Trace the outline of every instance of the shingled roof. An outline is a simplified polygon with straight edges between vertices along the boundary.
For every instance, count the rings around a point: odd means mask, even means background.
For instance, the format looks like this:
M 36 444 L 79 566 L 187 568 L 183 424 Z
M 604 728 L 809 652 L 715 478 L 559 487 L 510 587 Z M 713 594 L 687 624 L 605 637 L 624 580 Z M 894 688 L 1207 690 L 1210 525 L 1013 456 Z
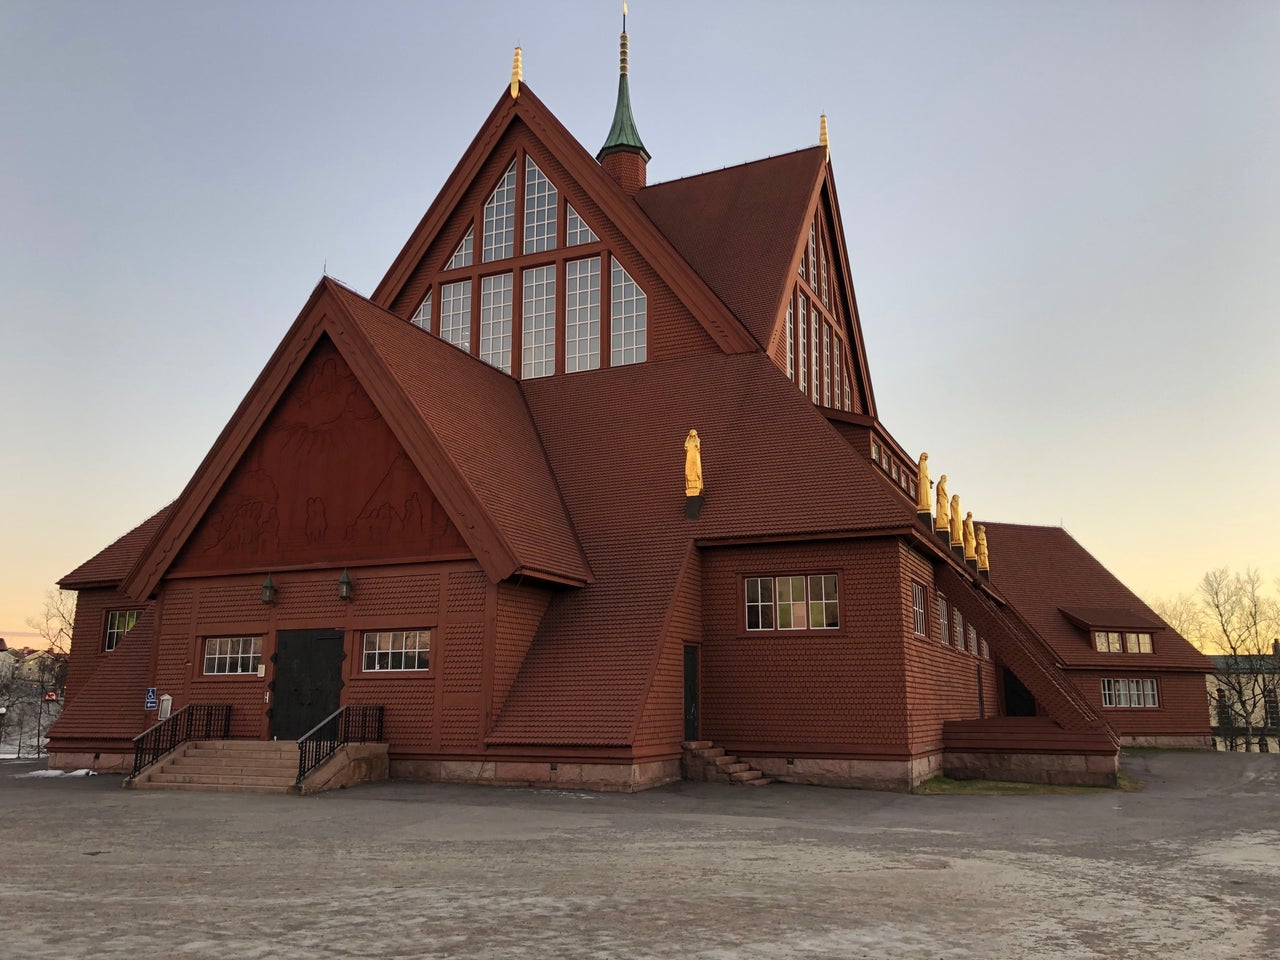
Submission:
M 641 708 L 663 620 L 690 540 L 726 541 L 815 536 L 853 536 L 910 529 L 915 519 L 909 504 L 879 483 L 871 466 L 840 438 L 823 416 L 763 354 L 698 356 L 525 382 L 522 386 L 596 580 L 591 586 L 558 595 L 545 616 L 488 742 L 494 744 L 619 745 L 629 743 L 633 724 Z M 697 522 L 684 518 L 683 442 L 690 428 L 699 430 L 705 486 L 705 507 Z
M 143 550 L 166 519 L 172 507 L 172 502 L 57 581 L 62 589 L 76 590 L 102 586 L 115 586 L 125 577 Z
M 986 522 L 992 581 L 1052 648 L 1068 668 L 1136 669 L 1144 666 L 1212 673 L 1213 664 L 1160 618 L 1061 527 Z M 1081 622 L 1107 628 L 1144 627 L 1153 631 L 1154 654 L 1133 656 L 1096 652 L 1088 630 Z
M 767 345 L 787 285 L 792 282 L 790 264 L 807 219 L 809 206 L 826 162 L 826 148 L 816 147 L 647 187 L 638 193 L 635 201 L 717 295 L 740 318 L 761 345 Z

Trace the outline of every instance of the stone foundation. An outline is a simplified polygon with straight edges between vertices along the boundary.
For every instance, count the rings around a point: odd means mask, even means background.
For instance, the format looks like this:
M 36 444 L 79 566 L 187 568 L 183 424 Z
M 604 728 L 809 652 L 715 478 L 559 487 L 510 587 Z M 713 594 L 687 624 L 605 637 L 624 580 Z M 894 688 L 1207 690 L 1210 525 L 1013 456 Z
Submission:
M 942 772 L 951 779 L 982 779 L 1065 785 L 1116 786 L 1119 763 L 1118 755 L 1047 754 L 978 752 L 967 753 L 947 752 L 943 755 Z
M 897 761 L 854 759 L 812 758 L 750 757 L 743 758 L 767 777 L 786 782 L 838 787 L 898 791 L 907 791 L 941 771 L 941 756 L 934 755 Z
M 1195 749 L 1214 750 L 1213 735 L 1165 735 L 1161 736 L 1139 735 L 1121 735 L 1122 746 L 1173 749 Z
M 680 779 L 680 759 L 672 759 L 636 764 L 527 761 L 440 760 L 390 760 L 391 778 L 435 782 L 592 790 L 610 792 L 635 792 L 663 785 Z
M 114 773 L 129 774 L 132 770 L 134 759 L 133 753 L 106 753 L 57 751 L 48 753 L 48 768 L 52 770 L 70 771 L 89 769 L 99 773 Z

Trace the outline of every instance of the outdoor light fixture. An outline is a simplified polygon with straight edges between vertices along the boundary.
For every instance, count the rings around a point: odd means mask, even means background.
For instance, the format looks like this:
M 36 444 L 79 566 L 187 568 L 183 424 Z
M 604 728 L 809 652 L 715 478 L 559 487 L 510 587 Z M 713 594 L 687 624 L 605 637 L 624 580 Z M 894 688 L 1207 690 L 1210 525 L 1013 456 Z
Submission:
M 352 601 L 353 583 L 345 567 L 338 582 L 338 598 L 343 601 Z
M 268 574 L 261 587 L 261 599 L 263 604 L 270 605 L 274 604 L 276 599 L 277 591 L 270 574 Z

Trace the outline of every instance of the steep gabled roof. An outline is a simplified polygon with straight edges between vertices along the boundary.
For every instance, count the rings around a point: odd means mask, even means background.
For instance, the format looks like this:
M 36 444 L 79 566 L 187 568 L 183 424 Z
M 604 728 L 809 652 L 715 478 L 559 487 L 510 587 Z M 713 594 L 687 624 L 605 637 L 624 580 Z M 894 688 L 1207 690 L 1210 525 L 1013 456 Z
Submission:
M 169 504 L 60 579 L 58 583 L 62 589 L 76 590 L 105 586 L 115 586 L 124 578 L 167 517 L 174 504 Z
M 823 416 L 762 353 L 743 355 L 704 355 L 524 382 L 524 391 L 595 578 L 593 585 L 554 597 L 488 741 L 492 744 L 550 743 L 607 746 L 629 744 L 646 695 L 662 627 L 690 541 L 736 542 L 855 536 L 908 531 L 915 521 L 909 505 L 874 478 L 873 468 L 840 438 Z M 689 429 L 699 430 L 706 503 L 698 521 L 684 518 L 684 442 Z
M 809 204 L 826 163 L 825 148 L 816 147 L 650 186 L 638 192 L 636 202 L 725 304 L 741 319 L 761 346 L 769 344 L 779 307 L 794 276 L 790 267 L 799 237 L 806 226 Z
M 518 573 L 558 582 L 581 583 L 591 579 L 515 380 L 381 309 L 326 277 L 312 296 L 187 487 L 162 522 L 121 589 L 138 598 L 150 596 L 311 351 L 325 336 L 336 346 L 491 579 L 496 581 Z
M 1068 667 L 1131 670 L 1158 668 L 1213 672 L 1213 663 L 1162 621 L 1157 615 L 1061 527 L 984 522 L 987 530 L 992 581 Z M 1114 622 L 1092 624 L 1097 626 L 1158 625 L 1153 637 L 1154 653 L 1138 655 L 1099 653 L 1094 649 L 1088 631 L 1063 610 L 1077 614 L 1077 621 L 1099 616 Z
M 505 133 L 516 121 L 523 123 L 548 152 L 555 156 L 582 190 L 588 194 L 709 334 L 725 352 L 744 352 L 755 349 L 757 343 L 737 317 L 733 314 L 614 180 L 531 91 L 523 82 L 515 99 L 504 87 L 504 92 L 420 222 L 370 298 L 376 305 L 389 309 Z

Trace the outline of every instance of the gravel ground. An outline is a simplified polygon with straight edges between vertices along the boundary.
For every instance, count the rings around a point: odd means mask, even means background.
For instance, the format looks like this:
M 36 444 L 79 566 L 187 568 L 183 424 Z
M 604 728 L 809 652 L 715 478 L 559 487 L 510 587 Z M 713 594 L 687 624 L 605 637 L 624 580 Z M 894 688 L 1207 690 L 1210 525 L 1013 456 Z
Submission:
M 8 958 L 346 958 L 608 958 L 761 958 L 1280 958 L 1280 755 L 1142 752 L 1125 756 L 1125 767 L 1146 789 L 1027 797 L 917 796 L 776 784 L 759 789 L 687 782 L 636 795 L 388 783 L 312 797 L 122 791 L 117 777 L 26 778 L 32 763 L 0 763 L 0 956 Z

